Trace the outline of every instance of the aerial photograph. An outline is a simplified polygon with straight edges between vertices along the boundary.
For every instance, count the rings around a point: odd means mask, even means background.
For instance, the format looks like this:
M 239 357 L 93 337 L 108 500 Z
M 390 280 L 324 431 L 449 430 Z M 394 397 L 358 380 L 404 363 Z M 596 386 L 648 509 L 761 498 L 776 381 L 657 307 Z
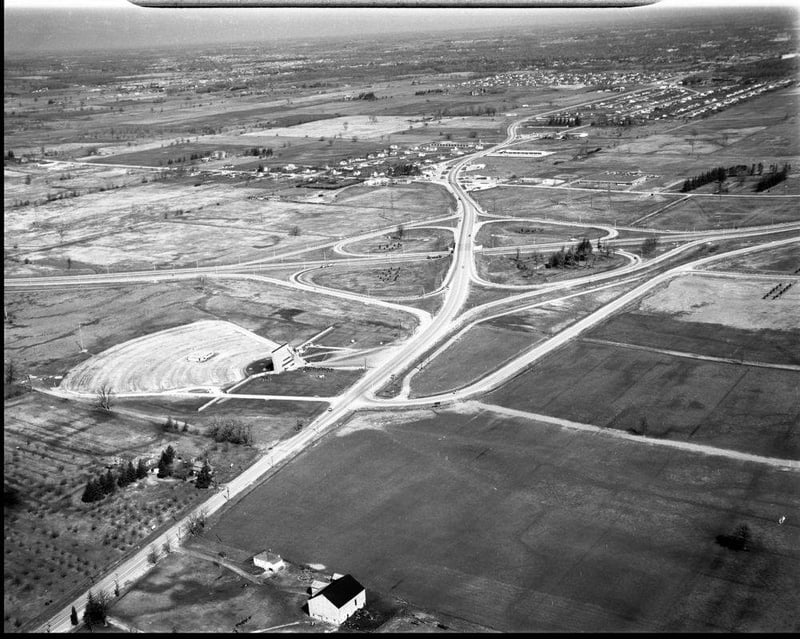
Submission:
M 4 13 L 4 632 L 405 633 L 800 632 L 800 4 L 790 0 L 520 0 L 516 1 L 336 0 L 5 0 Z

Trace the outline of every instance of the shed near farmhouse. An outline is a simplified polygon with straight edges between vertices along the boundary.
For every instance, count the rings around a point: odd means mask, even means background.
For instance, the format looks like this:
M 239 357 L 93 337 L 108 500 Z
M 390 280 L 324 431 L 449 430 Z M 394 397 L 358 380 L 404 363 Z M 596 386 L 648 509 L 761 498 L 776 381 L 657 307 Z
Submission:
M 333 581 L 314 595 L 308 601 L 309 615 L 314 618 L 339 625 L 345 621 L 357 610 L 365 606 L 366 593 L 364 587 L 351 576 L 347 574 Z
M 277 554 L 269 551 L 265 551 L 258 554 L 253 557 L 253 561 L 254 565 L 263 568 L 265 571 L 276 572 L 285 567 L 285 561 Z

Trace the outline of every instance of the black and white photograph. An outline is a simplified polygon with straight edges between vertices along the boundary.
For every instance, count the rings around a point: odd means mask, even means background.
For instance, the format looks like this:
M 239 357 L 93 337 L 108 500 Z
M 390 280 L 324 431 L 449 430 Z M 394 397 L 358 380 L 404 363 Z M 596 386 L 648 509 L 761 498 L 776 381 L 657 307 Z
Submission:
M 4 633 L 797 633 L 800 626 L 800 3 L 785 0 L 4 0 Z

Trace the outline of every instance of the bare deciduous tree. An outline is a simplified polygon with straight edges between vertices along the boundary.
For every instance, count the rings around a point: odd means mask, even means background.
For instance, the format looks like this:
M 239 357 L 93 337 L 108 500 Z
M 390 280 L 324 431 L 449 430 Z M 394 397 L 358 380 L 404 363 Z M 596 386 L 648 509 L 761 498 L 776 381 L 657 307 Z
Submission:
M 97 398 L 98 406 L 104 410 L 110 411 L 114 394 L 112 388 L 107 384 L 103 384 L 97 391 Z

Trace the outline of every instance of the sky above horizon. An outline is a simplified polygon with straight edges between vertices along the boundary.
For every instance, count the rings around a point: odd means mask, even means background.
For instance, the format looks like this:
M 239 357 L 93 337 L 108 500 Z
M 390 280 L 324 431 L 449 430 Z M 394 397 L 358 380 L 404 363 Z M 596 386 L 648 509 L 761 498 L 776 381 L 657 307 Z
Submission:
M 611 9 L 520 9 L 502 8 L 492 9 L 340 8 L 156 9 L 139 7 L 124 0 L 4 0 L 4 53 L 74 51 L 92 48 L 112 49 L 177 45 L 255 42 L 279 42 L 287 39 L 310 40 L 316 37 L 352 36 L 365 37 L 396 33 L 447 31 L 532 25 L 569 20 L 587 20 L 612 15 L 624 19 L 678 9 L 688 6 L 734 7 L 751 6 L 760 7 L 773 6 L 798 8 L 795 0 L 661 0 L 656 4 L 642 7 Z

